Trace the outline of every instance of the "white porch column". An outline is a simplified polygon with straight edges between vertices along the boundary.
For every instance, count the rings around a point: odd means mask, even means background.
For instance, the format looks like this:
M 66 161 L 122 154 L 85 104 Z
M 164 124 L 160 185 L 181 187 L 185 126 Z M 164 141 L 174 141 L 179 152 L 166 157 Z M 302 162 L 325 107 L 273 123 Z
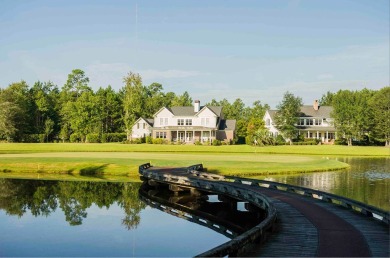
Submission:
M 317 130 L 316 134 L 316 138 L 319 139 L 319 132 Z
M 327 130 L 326 133 L 326 142 L 329 142 L 329 135 Z
M 310 133 L 311 132 L 307 131 L 307 138 L 310 138 Z

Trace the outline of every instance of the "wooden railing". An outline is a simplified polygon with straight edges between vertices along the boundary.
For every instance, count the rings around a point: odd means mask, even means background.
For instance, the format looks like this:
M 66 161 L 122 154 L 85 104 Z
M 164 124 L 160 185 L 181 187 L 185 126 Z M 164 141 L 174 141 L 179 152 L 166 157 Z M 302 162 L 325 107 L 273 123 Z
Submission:
M 379 220 L 388 225 L 389 225 L 389 212 L 383 210 L 378 208 L 355 200 L 329 193 L 323 192 L 321 191 L 303 187 L 290 185 L 281 183 L 262 180 L 244 178 L 228 176 L 224 178 L 227 181 L 234 181 L 232 182 L 258 187 L 262 187 L 279 190 L 302 195 L 312 198 L 320 200 L 342 206 L 346 208 L 360 213 L 366 216 Z
M 270 234 L 273 230 L 277 219 L 277 213 L 275 208 L 268 198 L 259 193 L 239 185 L 221 181 L 218 175 L 209 174 L 211 178 L 201 178 L 173 175 L 173 174 L 153 172 L 153 170 L 144 169 L 140 169 L 140 172 L 143 177 L 147 179 L 165 183 L 176 184 L 183 186 L 191 187 L 215 193 L 223 194 L 242 200 L 247 201 L 267 212 L 267 216 L 262 222 L 251 229 L 227 242 L 203 253 L 198 255 L 200 257 L 209 257 L 236 256 L 248 249 L 250 245 L 257 241 L 264 241 Z M 192 175 L 200 172 L 195 170 L 187 169 L 191 176 Z M 189 167 L 200 167 L 200 164 Z M 143 164 L 146 166 L 140 165 L 147 168 L 148 164 Z
M 370 218 L 373 218 L 389 225 L 389 212 L 380 209 L 351 199 L 320 191 L 308 188 L 269 181 L 229 176 L 224 176 L 203 172 L 203 165 L 199 164 L 188 167 L 187 171 L 191 177 L 183 176 L 178 176 L 167 173 L 154 173 L 147 169 L 151 167 L 149 163 L 140 166 L 140 173 L 143 177 L 157 181 L 202 189 L 208 191 L 227 195 L 250 202 L 268 212 L 266 219 L 252 229 L 227 242 L 208 251 L 198 255 L 202 257 L 211 256 L 235 256 L 246 250 L 249 245 L 257 240 L 265 240 L 273 229 L 277 216 L 276 210 L 272 203 L 268 198 L 261 194 L 244 186 L 262 187 L 301 195 L 331 203 L 336 205 L 340 205 L 346 208 L 360 213 Z

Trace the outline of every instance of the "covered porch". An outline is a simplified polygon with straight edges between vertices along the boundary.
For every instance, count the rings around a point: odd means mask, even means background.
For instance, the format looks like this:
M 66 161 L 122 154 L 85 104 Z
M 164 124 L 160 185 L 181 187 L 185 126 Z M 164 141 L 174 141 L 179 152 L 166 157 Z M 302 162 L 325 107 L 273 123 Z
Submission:
M 181 130 L 171 131 L 171 141 L 174 142 L 190 143 L 194 143 L 197 141 L 204 143 L 210 142 L 215 139 L 216 139 L 216 132 L 217 131 L 209 129 L 211 130 Z

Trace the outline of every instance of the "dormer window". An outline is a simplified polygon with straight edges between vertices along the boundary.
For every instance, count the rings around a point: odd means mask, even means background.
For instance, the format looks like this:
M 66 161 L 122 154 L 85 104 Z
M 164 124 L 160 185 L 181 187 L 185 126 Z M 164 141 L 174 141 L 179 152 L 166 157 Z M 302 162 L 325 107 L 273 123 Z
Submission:
M 179 125 L 184 125 L 184 119 L 178 119 L 177 121 L 177 125 L 178 125 L 181 126 Z
M 186 119 L 186 125 L 192 125 L 192 119 Z

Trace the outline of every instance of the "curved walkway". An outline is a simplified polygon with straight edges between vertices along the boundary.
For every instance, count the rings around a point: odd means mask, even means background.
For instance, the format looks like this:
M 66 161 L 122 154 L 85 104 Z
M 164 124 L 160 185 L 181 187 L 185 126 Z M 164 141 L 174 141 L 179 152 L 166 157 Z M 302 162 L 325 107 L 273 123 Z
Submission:
M 249 184 L 241 184 L 227 180 L 223 177 L 206 173 L 201 179 L 198 175 L 189 173 L 187 168 L 143 168 L 156 174 L 164 173 L 168 178 L 175 175 L 193 180 L 216 182 L 229 187 L 245 188 L 251 191 L 259 193 L 267 197 L 270 203 L 276 208 L 278 219 L 278 231 L 272 235 L 264 245 L 256 245 L 245 255 L 250 256 L 304 256 L 335 257 L 366 257 L 370 256 L 381 257 L 389 257 L 390 253 L 389 246 L 389 228 L 387 224 L 334 204 L 293 193 L 261 187 Z

